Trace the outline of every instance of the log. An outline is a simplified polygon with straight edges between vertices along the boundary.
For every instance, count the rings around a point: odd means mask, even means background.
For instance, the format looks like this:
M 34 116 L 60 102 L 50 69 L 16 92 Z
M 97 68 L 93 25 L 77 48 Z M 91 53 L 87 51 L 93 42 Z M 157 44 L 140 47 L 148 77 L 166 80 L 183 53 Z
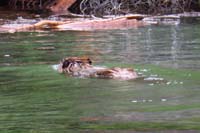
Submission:
M 118 18 L 105 19 L 95 20 L 87 20 L 80 22 L 80 21 L 78 22 L 63 24 L 57 26 L 58 29 L 63 30 L 72 30 L 83 31 L 100 30 L 118 29 L 124 29 L 135 28 L 140 27 L 145 25 L 147 24 L 142 21 L 138 21 L 137 19 L 132 19 L 125 17 L 122 17 Z
M 0 27 L 0 28 L 8 31 L 9 32 L 23 31 L 32 30 L 40 30 L 48 28 L 62 30 L 68 30 L 83 31 L 102 30 L 117 29 L 121 29 L 136 28 L 142 26 L 147 25 L 145 22 L 137 20 L 134 16 L 133 18 L 129 16 L 125 16 L 123 17 L 106 19 L 88 20 L 88 19 L 81 21 L 82 20 L 76 21 L 57 21 L 47 20 L 43 20 L 37 23 L 31 25 L 31 24 L 24 25 L 20 26 L 16 27 L 18 26 L 13 27 L 5 26 Z

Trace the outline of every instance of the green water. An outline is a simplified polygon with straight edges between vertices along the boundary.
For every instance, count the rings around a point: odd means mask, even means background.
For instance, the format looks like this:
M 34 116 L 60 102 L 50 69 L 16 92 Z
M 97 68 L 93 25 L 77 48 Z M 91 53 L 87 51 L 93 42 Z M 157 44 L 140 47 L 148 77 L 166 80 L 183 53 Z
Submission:
M 167 133 L 176 132 L 199 132 L 200 128 L 200 69 L 200 24 L 197 22 L 191 24 L 186 22 L 176 26 L 150 26 L 127 30 L 81 32 L 63 31 L 64 32 L 54 31 L 31 32 L 13 33 L 0 33 L 0 132 L 27 132 L 35 133 L 40 132 L 107 132 L 111 133 L 145 132 L 153 133 L 158 132 Z M 104 80 L 105 79 L 83 79 L 66 76 L 58 73 L 52 69 L 52 65 L 57 64 L 64 56 L 80 56 L 85 55 L 89 56 L 94 60 L 94 64 L 109 67 L 115 66 L 130 67 L 135 68 L 137 72 L 146 78 L 132 81 Z M 161 81 L 149 80 L 152 78 L 165 79 Z M 41 50 L 41 47 L 52 47 L 48 50 Z

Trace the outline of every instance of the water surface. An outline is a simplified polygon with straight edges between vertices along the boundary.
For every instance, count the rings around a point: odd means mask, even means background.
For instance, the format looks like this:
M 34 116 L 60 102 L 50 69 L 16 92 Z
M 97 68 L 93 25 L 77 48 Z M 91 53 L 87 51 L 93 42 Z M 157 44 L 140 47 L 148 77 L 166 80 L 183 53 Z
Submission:
M 176 130 L 187 130 L 192 133 L 200 129 L 200 85 L 199 81 L 200 77 L 200 24 L 197 19 L 192 23 L 184 20 L 180 25 L 172 25 L 148 26 L 135 29 L 104 31 L 78 32 L 74 31 L 51 31 L 8 33 L 0 33 L 0 130 L 4 132 L 74 132 L 78 131 L 83 132 L 143 132 L 180 132 Z M 132 81 L 104 80 L 105 79 L 83 79 L 66 76 L 58 73 L 52 69 L 52 65 L 57 64 L 63 57 L 70 56 L 81 56 L 86 55 L 90 57 L 94 60 L 94 64 L 110 67 L 114 66 L 129 67 L 135 68 L 137 72 L 146 78 Z

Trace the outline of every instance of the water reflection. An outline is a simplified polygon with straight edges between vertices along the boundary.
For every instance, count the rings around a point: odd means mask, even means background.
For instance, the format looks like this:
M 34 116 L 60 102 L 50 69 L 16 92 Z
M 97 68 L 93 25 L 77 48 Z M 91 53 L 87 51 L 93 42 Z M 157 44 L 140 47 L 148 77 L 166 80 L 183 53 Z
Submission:
M 7 60 L 6 55 L 15 56 L 14 60 L 22 60 L 18 56 L 25 56 L 28 58 L 32 58 L 32 56 L 38 57 L 45 53 L 52 53 L 52 56 L 48 54 L 49 57 L 44 60 L 48 63 L 48 59 L 53 58 L 59 59 L 58 56 L 62 59 L 62 56 L 69 56 L 88 55 L 99 63 L 100 59 L 103 62 L 118 62 L 132 64 L 155 64 L 164 66 L 168 67 L 179 68 L 200 69 L 200 60 L 199 62 L 200 54 L 200 44 L 199 46 L 200 41 L 199 38 L 200 32 L 197 30 L 200 25 L 184 25 L 170 26 L 152 26 L 130 30 L 122 30 L 91 32 L 51 32 L 25 33 L 21 33 L 7 34 L 9 33 L 0 34 L 1 39 L 1 57 L 2 59 L 1 63 L 7 63 L 3 60 Z M 46 52 L 38 51 L 36 50 L 40 47 L 45 47 L 43 46 L 55 47 L 55 50 L 51 51 L 46 50 Z M 28 41 L 27 39 L 32 40 L 32 42 Z M 20 53 L 16 51 L 21 51 Z
M 176 28 L 178 27 L 172 27 L 171 30 L 172 34 L 171 32 L 172 36 L 172 43 L 171 50 L 172 60 L 174 63 L 174 67 L 177 68 L 178 68 L 178 66 L 177 62 L 176 62 L 178 54 L 177 56 L 177 54 L 179 51 L 180 44 L 177 43 L 177 38 L 178 40 L 177 36 L 177 32 Z
M 181 25 L 177 26 L 168 26 L 154 27 L 154 26 L 132 30 L 120 31 L 113 33 L 108 32 L 109 38 L 108 36 L 105 44 L 100 44 L 102 47 L 101 51 L 105 51 L 105 54 L 110 54 L 113 59 L 108 60 L 115 60 L 121 61 L 125 63 L 142 63 L 146 64 L 151 63 L 169 67 L 178 68 L 184 68 L 199 69 L 200 63 L 198 59 L 200 56 L 199 52 L 200 50 L 198 42 L 194 41 L 198 39 L 199 32 L 192 33 L 186 29 L 185 31 L 185 25 Z M 101 39 L 106 38 L 103 36 L 97 36 Z M 112 39 L 113 35 L 117 38 Z M 192 38 L 189 35 L 194 34 Z

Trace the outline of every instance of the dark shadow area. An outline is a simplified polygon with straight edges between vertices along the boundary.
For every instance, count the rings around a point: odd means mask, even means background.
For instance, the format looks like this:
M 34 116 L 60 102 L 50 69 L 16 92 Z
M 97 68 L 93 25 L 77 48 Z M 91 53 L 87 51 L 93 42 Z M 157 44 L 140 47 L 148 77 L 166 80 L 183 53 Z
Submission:
M 7 8 L 8 4 L 8 0 L 1 0 L 0 5 L 0 7 L 2 7 L 6 6 Z
M 80 9 L 80 5 L 82 1 L 83 0 L 76 0 L 76 2 L 69 7 L 68 10 L 72 13 L 78 14 L 82 14 L 81 10 Z

